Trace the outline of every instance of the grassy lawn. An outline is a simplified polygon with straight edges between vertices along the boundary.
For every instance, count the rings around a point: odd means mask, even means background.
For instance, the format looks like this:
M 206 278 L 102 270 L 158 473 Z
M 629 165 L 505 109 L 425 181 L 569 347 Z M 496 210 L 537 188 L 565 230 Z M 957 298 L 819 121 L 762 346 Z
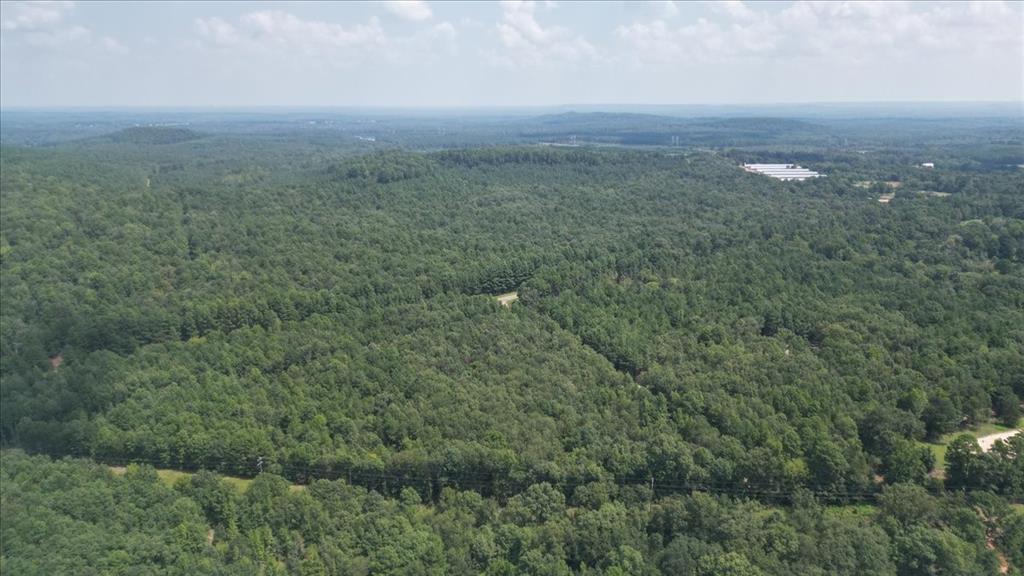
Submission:
M 252 479 L 228 476 L 224 476 L 221 478 L 241 492 L 246 491 L 252 482 Z
M 172 487 L 179 478 L 186 477 L 190 477 L 193 473 L 175 470 L 163 469 L 158 469 L 157 474 L 167 484 Z M 245 492 L 253 482 L 253 478 L 244 478 L 240 477 L 217 475 L 223 480 L 240 492 Z M 288 489 L 293 492 L 301 491 L 306 489 L 306 485 L 296 484 L 291 484 Z
M 158 477 L 167 485 L 173 487 L 178 480 L 182 478 L 187 478 L 191 476 L 190 473 L 174 470 L 162 469 L 158 469 L 157 472 Z
M 167 485 L 173 487 L 176 482 L 180 479 L 190 477 L 193 473 L 176 470 L 168 469 L 157 469 L 156 471 L 159 478 Z M 245 492 L 251 484 L 254 479 L 229 476 L 218 476 L 240 492 Z M 124 467 L 110 467 L 114 473 L 119 475 L 124 474 Z M 305 489 L 305 485 L 293 485 L 289 486 L 291 491 L 300 491 Z
M 856 517 L 873 518 L 878 510 L 877 505 L 872 503 L 860 503 L 856 504 L 830 505 L 825 507 L 824 514 L 831 518 L 839 520 L 850 517 Z
M 941 436 L 937 442 L 933 443 L 927 442 L 922 444 L 930 448 L 935 456 L 936 462 L 935 467 L 936 471 L 944 471 L 945 467 L 945 456 L 948 445 L 953 439 L 962 434 L 967 434 L 976 437 L 980 437 L 997 433 L 1006 432 L 1015 429 L 1014 427 L 1009 427 L 994 423 L 985 423 L 973 429 L 964 430 L 960 430 Z M 1019 420 L 1018 427 L 1022 424 Z

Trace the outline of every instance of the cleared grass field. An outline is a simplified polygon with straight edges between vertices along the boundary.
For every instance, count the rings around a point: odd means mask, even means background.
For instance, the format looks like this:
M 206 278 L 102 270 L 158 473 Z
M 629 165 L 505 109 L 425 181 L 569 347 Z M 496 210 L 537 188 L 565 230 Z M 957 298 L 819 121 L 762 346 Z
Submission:
M 944 435 L 935 443 L 922 442 L 922 444 L 930 448 L 935 456 L 935 473 L 944 473 L 946 452 L 949 444 L 953 439 L 962 434 L 967 434 L 978 438 L 993 434 L 1008 432 L 1016 428 L 993 423 L 986 423 L 974 429 L 961 430 Z M 1022 424 L 1019 421 L 1017 428 Z
M 183 471 L 168 469 L 156 469 L 159 479 L 172 488 L 179 479 L 191 477 L 193 473 Z M 249 487 L 254 479 L 229 476 L 217 475 L 222 479 L 232 486 L 240 492 L 245 492 Z M 126 473 L 126 468 L 121 466 L 110 466 L 111 471 L 117 475 L 122 475 Z M 290 491 L 300 491 L 305 489 L 304 485 L 294 484 L 290 486 Z

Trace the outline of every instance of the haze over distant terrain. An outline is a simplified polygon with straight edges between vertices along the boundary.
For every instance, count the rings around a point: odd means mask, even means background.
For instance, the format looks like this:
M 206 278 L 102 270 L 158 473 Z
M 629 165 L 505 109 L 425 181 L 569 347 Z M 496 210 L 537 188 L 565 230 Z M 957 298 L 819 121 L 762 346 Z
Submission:
M 910 101 L 1021 101 L 1024 82 L 1024 9 L 1020 3 L 996 2 L 952 3 L 728 2 L 697 4 L 666 2 L 563 3 L 559 2 L 431 3 L 414 1 L 371 3 L 146 3 L 4 2 L 2 9 L 2 78 L 0 96 L 3 107 L 46 106 L 508 106 L 574 104 L 634 104 Z

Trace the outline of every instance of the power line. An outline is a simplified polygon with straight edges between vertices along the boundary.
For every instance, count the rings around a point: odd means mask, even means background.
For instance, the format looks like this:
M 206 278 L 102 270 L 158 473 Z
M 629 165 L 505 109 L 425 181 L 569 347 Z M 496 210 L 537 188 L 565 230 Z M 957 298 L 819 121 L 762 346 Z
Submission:
M 501 478 L 493 474 L 463 472 L 448 474 L 438 471 L 400 473 L 320 466 L 282 464 L 275 467 L 263 457 L 258 457 L 250 466 L 226 461 L 206 462 L 199 466 L 181 464 L 187 470 L 208 470 L 222 474 L 229 473 L 250 479 L 268 470 L 280 470 L 280 475 L 300 485 L 307 485 L 317 480 L 345 480 L 350 484 L 376 489 L 390 482 L 398 484 L 391 489 L 402 487 L 452 487 L 468 489 L 476 488 L 483 492 L 498 493 L 520 493 L 533 484 L 546 482 L 563 490 L 585 486 L 595 482 L 605 482 L 621 487 L 642 487 L 650 490 L 650 496 L 699 492 L 780 502 L 789 502 L 801 491 L 822 500 L 837 502 L 867 502 L 876 500 L 878 492 L 871 491 L 827 490 L 811 487 L 785 487 L 775 484 L 760 482 L 730 482 L 711 480 L 700 480 L 676 482 L 656 481 L 652 476 L 646 479 L 600 478 L 584 481 L 525 478 L 521 479 Z M 168 460 L 149 457 L 123 457 L 90 454 L 84 451 L 69 451 L 66 456 L 83 457 L 104 465 L 148 464 L 155 467 L 172 465 Z

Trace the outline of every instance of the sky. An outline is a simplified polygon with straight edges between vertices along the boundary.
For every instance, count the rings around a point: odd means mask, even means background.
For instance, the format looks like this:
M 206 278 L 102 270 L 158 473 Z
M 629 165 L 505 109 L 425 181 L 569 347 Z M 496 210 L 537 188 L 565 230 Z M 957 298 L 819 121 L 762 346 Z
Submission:
M 3 2 L 0 6 L 0 107 L 117 106 L 185 107 L 282 106 L 445 107 L 588 105 L 756 104 L 817 102 L 1024 101 L 1024 2 L 818 2 L 458 2 L 288 3 L 276 2 Z

